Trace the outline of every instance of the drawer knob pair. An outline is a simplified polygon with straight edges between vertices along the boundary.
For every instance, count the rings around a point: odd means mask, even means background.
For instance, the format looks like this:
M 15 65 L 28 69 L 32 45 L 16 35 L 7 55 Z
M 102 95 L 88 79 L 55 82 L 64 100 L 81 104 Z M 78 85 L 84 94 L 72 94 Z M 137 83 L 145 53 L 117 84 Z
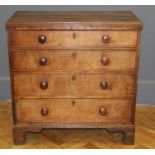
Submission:
M 99 111 L 100 115 L 104 116 L 107 115 L 107 111 L 106 108 L 102 107 L 98 109 L 100 110 Z M 41 109 L 41 113 L 43 116 L 47 116 L 49 112 L 48 108 L 46 107 L 45 107 Z M 74 102 L 74 104 L 75 104 L 75 103 Z
M 38 37 L 38 41 L 41 43 L 45 43 L 46 41 L 47 40 L 45 35 L 41 35 Z
M 109 64 L 109 58 L 106 57 L 102 57 L 101 59 L 101 63 L 106 66 L 107 65 Z M 39 62 L 41 66 L 42 65 L 46 65 L 47 63 L 47 58 L 43 57 L 41 57 Z M 75 53 L 71 56 L 74 58 L 76 58 L 76 54 Z
M 46 107 L 45 107 L 41 109 L 41 113 L 43 116 L 47 116 L 49 112 L 48 108 Z
M 102 107 L 98 109 L 100 110 L 99 111 L 100 115 L 104 116 L 107 115 L 107 111 L 106 108 Z
M 108 35 L 104 35 L 102 38 L 103 43 L 105 44 L 109 44 L 110 42 L 110 37 Z
M 104 35 L 102 38 L 103 43 L 105 44 L 109 44 L 110 42 L 110 37 L 108 35 Z M 45 43 L 46 41 L 47 40 L 45 35 L 40 35 L 38 38 L 39 42 L 41 43 Z M 75 34 L 74 36 L 73 34 L 74 38 L 76 38 Z
M 46 90 L 48 87 L 48 82 L 47 81 L 44 81 L 40 82 L 40 87 L 42 90 Z
M 110 37 L 108 35 L 104 35 L 102 38 L 103 43 L 105 44 L 109 44 L 110 42 Z M 40 35 L 38 38 L 39 42 L 41 43 L 45 43 L 47 39 L 45 35 Z M 75 33 L 73 36 L 74 40 L 76 37 Z
M 46 90 L 48 87 L 48 82 L 47 81 L 43 81 L 40 83 L 40 87 L 42 90 Z M 107 81 L 103 81 L 100 83 L 100 87 L 103 89 L 107 89 L 108 87 L 108 82 Z M 75 77 L 72 77 L 72 80 L 75 80 Z

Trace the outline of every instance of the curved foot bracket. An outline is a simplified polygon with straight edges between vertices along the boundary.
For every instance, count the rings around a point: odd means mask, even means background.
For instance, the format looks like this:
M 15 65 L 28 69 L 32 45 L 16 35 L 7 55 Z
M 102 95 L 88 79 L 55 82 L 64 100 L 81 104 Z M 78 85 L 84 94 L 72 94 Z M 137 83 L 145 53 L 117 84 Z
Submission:
M 104 127 L 102 128 L 108 131 L 108 132 L 115 133 L 122 133 L 123 135 L 122 141 L 124 144 L 128 144 L 129 145 L 134 144 L 135 128 L 135 126 L 133 125 L 131 126 L 122 126 L 108 127 Z M 49 128 L 44 128 L 40 126 L 41 127 L 24 127 L 15 126 L 14 129 L 14 134 L 13 132 L 14 138 L 14 142 L 16 145 L 25 143 L 26 141 L 26 133 L 38 133 L 42 131 L 42 129 L 51 129 L 48 127 Z
M 17 145 L 26 143 L 26 133 L 37 133 L 41 132 L 42 128 L 37 128 L 39 127 L 34 128 L 33 126 L 33 128 L 29 127 L 14 127 L 13 131 L 14 143 Z
M 130 145 L 134 144 L 135 132 L 135 127 L 134 126 L 130 126 L 128 127 L 121 127 L 109 128 L 105 129 L 109 132 L 114 133 L 122 133 L 123 135 L 122 142 L 125 144 Z

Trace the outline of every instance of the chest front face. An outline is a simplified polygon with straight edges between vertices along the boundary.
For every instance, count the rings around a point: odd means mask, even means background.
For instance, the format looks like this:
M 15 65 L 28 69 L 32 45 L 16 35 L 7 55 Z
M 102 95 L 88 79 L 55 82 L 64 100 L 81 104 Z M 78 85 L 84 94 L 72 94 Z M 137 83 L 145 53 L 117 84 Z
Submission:
M 103 128 L 119 130 L 134 133 L 134 116 L 136 96 L 140 41 L 140 32 L 142 25 L 140 21 L 130 12 L 17 12 L 6 24 L 8 32 L 8 42 L 11 80 L 15 133 L 29 130 L 55 127 L 62 128 Z M 15 143 L 20 143 L 22 138 L 15 135 Z M 126 143 L 133 143 L 131 136 L 126 138 Z

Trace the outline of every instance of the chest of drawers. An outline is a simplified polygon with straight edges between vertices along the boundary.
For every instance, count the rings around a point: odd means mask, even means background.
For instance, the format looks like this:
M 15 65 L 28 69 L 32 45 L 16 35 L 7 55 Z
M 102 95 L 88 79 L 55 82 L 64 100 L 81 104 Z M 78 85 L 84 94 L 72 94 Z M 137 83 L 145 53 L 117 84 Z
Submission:
M 137 81 L 140 45 L 140 35 L 142 27 L 142 23 L 135 15 L 128 11 L 104 12 L 30 12 L 26 11 L 22 12 L 18 11 L 7 21 L 6 26 L 8 33 L 8 44 L 10 67 L 10 71 L 12 94 L 12 98 L 14 125 L 13 129 L 14 140 L 15 144 L 22 144 L 25 140 L 25 134 L 31 132 L 39 132 L 43 129 L 64 128 L 98 128 L 105 129 L 111 132 L 120 132 L 124 134 L 123 141 L 126 144 L 133 144 L 134 140 L 135 122 L 134 122 L 136 98 Z

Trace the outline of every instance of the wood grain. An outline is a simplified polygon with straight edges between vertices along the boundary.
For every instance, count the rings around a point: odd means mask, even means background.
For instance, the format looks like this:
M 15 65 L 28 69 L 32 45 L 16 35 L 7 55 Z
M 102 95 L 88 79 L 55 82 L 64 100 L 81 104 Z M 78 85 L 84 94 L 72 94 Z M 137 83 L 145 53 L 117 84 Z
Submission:
M 74 29 L 79 30 L 141 30 L 142 28 L 142 22 L 130 11 L 17 11 L 12 17 L 12 18 L 7 21 L 6 26 L 7 29 L 26 30 L 70 30 Z
M 12 95 L 12 99 L 14 124 L 14 128 L 13 136 L 15 145 L 25 142 L 27 133 L 35 133 L 40 132 L 44 129 L 63 128 L 96 128 L 105 129 L 111 132 L 119 132 L 123 134 L 123 139 L 124 144 L 134 144 L 135 127 L 134 122 L 136 99 L 136 95 L 138 72 L 140 45 L 140 34 L 142 27 L 142 23 L 132 12 L 128 11 L 102 12 L 73 12 L 36 12 L 18 11 L 10 18 L 6 24 L 6 28 L 8 33 L 8 47 Z
M 120 75 L 108 73 L 104 74 L 72 74 L 68 73 L 64 74 L 56 74 L 52 73 L 48 74 L 36 73 L 29 74 L 15 73 L 14 76 L 14 92 L 15 98 L 24 98 L 22 97 L 29 98 L 129 98 L 134 96 L 135 75 Z M 40 89 L 40 83 L 43 82 L 47 82 L 49 87 L 45 90 Z M 105 81 L 109 84 L 108 85 L 107 89 L 102 89 L 100 85 L 101 81 Z
M 58 50 L 45 50 L 41 51 L 35 50 L 30 51 L 26 50 L 28 51 L 13 51 L 10 53 L 12 60 L 12 70 L 15 71 L 40 71 L 44 72 L 48 71 L 65 70 L 63 71 L 78 70 L 90 70 L 121 70 L 119 71 L 126 70 L 135 70 L 136 68 L 136 51 L 134 50 L 62 50 L 64 51 Z M 109 62 L 107 65 L 103 65 L 101 61 L 101 59 L 104 57 L 108 58 Z M 45 65 L 41 65 L 40 62 L 41 57 L 42 58 L 46 59 L 47 63 Z M 22 62 L 21 60 L 22 57 Z
M 135 47 L 137 44 L 137 31 L 16 31 L 12 30 L 14 31 L 8 31 L 9 39 L 8 41 L 10 48 L 27 49 L 44 49 L 48 48 L 48 49 L 52 48 L 57 49 L 61 48 L 62 49 L 69 48 L 73 49 L 78 48 L 89 47 L 87 48 L 96 47 L 122 47 L 120 46 L 127 47 Z M 103 35 L 108 35 L 110 38 L 110 43 L 108 44 L 104 44 L 102 40 Z M 47 38 L 45 43 L 41 43 L 37 40 L 40 35 L 44 35 Z M 76 35 L 76 39 L 73 38 L 74 33 Z
M 131 118 L 132 114 L 131 111 L 132 107 L 132 103 L 133 104 L 131 100 L 122 100 L 110 99 L 112 100 L 104 99 L 51 99 L 53 100 L 48 99 L 46 100 L 40 99 L 36 100 L 18 100 L 16 101 L 17 107 L 16 106 L 17 116 L 17 126 L 19 122 L 20 123 L 33 123 L 50 125 L 51 124 L 58 124 L 58 125 L 62 124 L 82 126 L 83 125 L 116 125 L 132 124 Z M 100 108 L 101 108 L 103 107 L 107 110 L 107 114 L 103 117 L 100 113 Z M 46 116 L 42 115 L 41 112 L 43 108 L 47 108 L 49 112 Z M 72 103 L 74 100 L 75 104 Z

